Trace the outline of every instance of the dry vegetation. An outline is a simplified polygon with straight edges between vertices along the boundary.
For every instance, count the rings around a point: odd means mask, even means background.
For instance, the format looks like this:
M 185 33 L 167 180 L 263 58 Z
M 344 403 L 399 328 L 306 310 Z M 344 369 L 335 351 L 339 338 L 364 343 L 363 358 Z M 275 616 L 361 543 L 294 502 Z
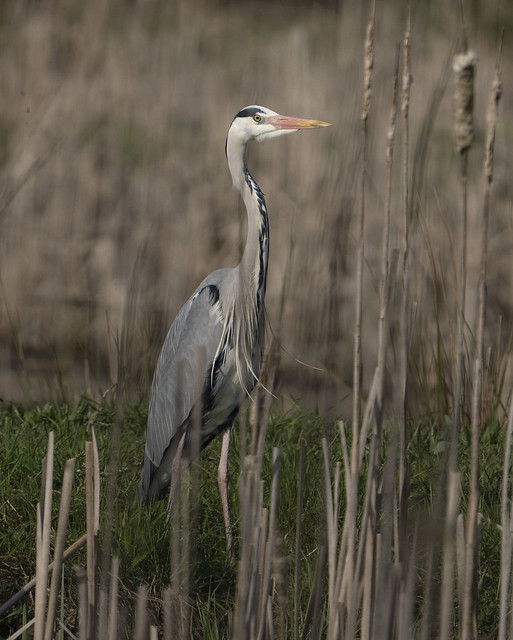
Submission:
M 257 146 L 250 151 L 254 172 L 267 195 L 271 218 L 271 267 L 267 300 L 271 326 L 279 330 L 281 289 L 287 286 L 282 333 L 282 391 L 324 408 L 335 405 L 351 385 L 359 170 L 362 49 L 367 11 L 349 3 L 338 12 L 319 7 L 295 9 L 286 5 L 198 8 L 186 3 L 146 2 L 130 3 L 97 1 L 80 6 L 64 1 L 42 6 L 31 2 L 15 2 L 2 8 L 1 178 L 4 186 L 1 207 L 1 395 L 5 398 L 44 400 L 84 391 L 97 395 L 116 381 L 121 331 L 132 349 L 127 359 L 136 394 L 143 392 L 170 320 L 203 275 L 216 267 L 237 263 L 246 222 L 231 186 L 223 152 L 225 134 L 234 113 L 247 103 L 261 103 L 282 112 L 321 118 L 335 125 L 321 136 L 297 136 L 281 144 Z M 411 170 L 411 296 L 417 310 L 412 342 L 415 367 L 422 363 L 429 375 L 435 375 L 433 347 L 440 329 L 446 374 L 450 374 L 456 278 L 455 251 L 458 229 L 459 169 L 452 143 L 450 60 L 460 33 L 459 13 L 443 3 L 414 7 L 412 19 Z M 367 204 L 363 315 L 364 390 L 368 388 L 377 348 L 376 317 L 386 181 L 385 148 L 395 51 L 405 26 L 400 3 L 377 10 L 374 77 L 367 160 Z M 502 364 L 506 363 L 512 314 L 510 255 L 512 247 L 509 131 L 502 118 L 499 123 L 493 211 L 491 218 L 487 341 Z M 469 21 L 469 38 L 479 57 L 475 103 L 477 147 L 470 155 L 468 271 L 471 284 L 480 264 L 475 229 L 481 212 L 483 182 L 481 172 L 486 95 L 497 50 L 497 19 L 482 12 Z M 391 248 L 400 246 L 401 172 L 397 161 L 393 173 Z M 475 287 L 469 286 L 466 316 L 473 330 L 476 304 Z M 503 113 L 509 113 L 511 96 L 505 91 Z M 296 364 L 295 358 L 321 368 L 322 372 Z M 503 68 L 506 88 L 511 69 Z M 509 43 L 506 37 L 504 59 L 508 60 Z
M 340 424 L 340 457 L 333 464 L 328 440 L 322 441 L 326 525 L 307 612 L 300 613 L 304 637 L 410 638 L 477 637 L 478 556 L 482 523 L 487 521 L 480 478 L 480 439 L 492 422 L 505 444 L 500 517 L 490 524 L 501 533 L 501 617 L 487 626 L 507 638 L 511 561 L 510 448 L 513 429 L 511 351 L 513 311 L 511 153 L 510 43 L 504 38 L 500 68 L 505 89 L 496 121 L 499 27 L 513 20 L 474 3 L 463 31 L 460 11 L 439 1 L 412 7 L 410 40 L 405 38 L 407 15 L 401 3 L 377 5 L 373 32 L 367 28 L 368 8 L 345 2 L 339 8 L 279 5 L 215 6 L 152 1 L 129 4 L 96 0 L 80 8 L 63 0 L 47 6 L 24 2 L 3 9 L 1 67 L 5 88 L 0 120 L 4 190 L 0 204 L 3 395 L 33 400 L 71 396 L 84 390 L 96 397 L 120 379 L 129 399 L 144 397 L 157 353 L 169 321 L 205 272 L 237 261 L 244 236 L 243 216 L 231 186 L 222 151 L 231 116 L 246 103 L 262 103 L 280 112 L 324 119 L 336 125 L 319 136 L 297 136 L 280 144 L 252 148 L 250 162 L 267 197 L 271 220 L 271 263 L 267 303 L 270 321 L 283 347 L 274 388 L 354 421 Z M 270 397 L 264 394 L 241 438 L 240 560 L 230 628 L 236 638 L 286 637 L 286 588 L 277 527 L 279 452 L 275 452 L 269 508 L 264 508 L 262 467 Z M 171 638 L 170 615 L 183 622 L 180 638 L 188 634 L 190 566 L 179 561 L 190 556 L 189 495 L 172 531 L 171 591 L 164 595 L 164 629 Z M 453 55 L 469 46 L 478 52 L 472 145 L 466 140 L 455 150 L 452 127 Z M 439 476 L 428 514 L 408 501 L 417 479 L 415 441 L 433 435 L 448 466 Z M 136 638 L 145 637 L 147 624 L 143 596 L 136 617 Z M 485 162 L 485 147 L 495 152 L 494 174 Z M 298 637 L 298 617 L 291 628 Z

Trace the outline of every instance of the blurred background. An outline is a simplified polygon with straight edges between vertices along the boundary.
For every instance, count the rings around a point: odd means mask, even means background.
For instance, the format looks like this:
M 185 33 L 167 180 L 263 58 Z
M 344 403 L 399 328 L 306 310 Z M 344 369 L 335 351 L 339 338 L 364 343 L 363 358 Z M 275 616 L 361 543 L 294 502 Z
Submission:
M 330 121 L 334 126 L 251 147 L 247 164 L 266 196 L 270 216 L 271 242 L 267 303 L 269 323 L 281 346 L 278 391 L 306 406 L 349 416 L 352 374 L 357 211 L 359 206 L 363 40 L 370 7 L 357 1 L 222 2 L 191 0 L 46 0 L 19 0 L 0 4 L 0 356 L 0 398 L 25 402 L 73 400 L 82 392 L 98 399 L 112 389 L 120 375 L 120 355 L 132 402 L 146 399 L 158 352 L 172 319 L 203 277 L 215 268 L 237 265 L 245 238 L 246 215 L 232 187 L 224 153 L 225 135 L 235 113 L 247 104 L 261 104 L 281 113 Z M 412 396 L 428 411 L 430 379 L 436 387 L 437 369 L 443 365 L 450 380 L 455 329 L 456 253 L 461 196 L 459 159 L 451 141 L 452 55 L 462 47 L 460 2 L 428 1 L 412 3 L 412 89 L 410 111 L 411 226 Z M 501 368 L 501 381 L 509 378 L 513 299 L 512 154 L 513 144 L 511 79 L 513 8 L 507 1 L 465 3 L 469 44 L 478 54 L 475 108 L 476 141 L 469 160 L 468 340 L 472 340 L 479 261 L 479 233 L 484 181 L 482 169 L 487 98 L 502 27 L 505 31 L 502 65 L 504 88 L 497 134 L 495 182 L 490 222 L 487 333 L 489 364 Z M 371 379 L 376 361 L 379 281 L 386 188 L 385 154 L 396 48 L 402 42 L 406 21 L 406 2 L 377 2 L 373 99 L 369 123 L 366 206 L 363 350 L 365 391 Z M 402 189 L 401 129 L 396 140 L 392 206 L 392 249 L 401 247 Z M 391 323 L 391 380 L 393 384 L 394 327 Z

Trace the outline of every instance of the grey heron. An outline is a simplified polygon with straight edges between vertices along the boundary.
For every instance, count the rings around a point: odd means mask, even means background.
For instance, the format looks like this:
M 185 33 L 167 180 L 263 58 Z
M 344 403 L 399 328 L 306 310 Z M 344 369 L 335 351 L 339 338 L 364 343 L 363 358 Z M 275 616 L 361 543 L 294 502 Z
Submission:
M 257 382 L 264 349 L 264 303 L 268 265 L 269 235 L 268 213 L 263 194 L 246 166 L 246 146 L 250 140 L 261 141 L 300 130 L 329 126 L 323 121 L 282 116 L 265 107 L 253 105 L 244 108 L 235 115 L 228 132 L 225 151 L 234 187 L 240 194 L 247 210 L 247 240 L 240 263 L 236 267 L 216 270 L 205 278 L 179 312 L 165 339 L 154 374 L 150 398 L 144 458 L 138 492 L 141 501 L 163 498 L 171 483 L 169 505 L 176 489 L 175 472 L 183 458 L 189 463 L 192 452 L 192 430 L 198 426 L 199 449 L 203 449 L 216 435 L 224 432 L 218 475 L 229 555 L 232 556 L 232 539 L 228 505 L 227 472 L 230 432 L 243 398 L 250 393 Z

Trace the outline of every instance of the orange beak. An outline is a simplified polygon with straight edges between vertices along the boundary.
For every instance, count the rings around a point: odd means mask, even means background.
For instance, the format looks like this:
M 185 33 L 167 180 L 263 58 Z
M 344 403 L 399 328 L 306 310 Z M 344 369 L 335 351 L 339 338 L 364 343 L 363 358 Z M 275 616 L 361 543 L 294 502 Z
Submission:
M 265 120 L 266 124 L 271 124 L 278 130 L 288 130 L 307 129 L 330 126 L 332 124 L 322 121 L 309 119 L 305 119 L 286 116 L 278 115 L 273 116 L 267 116 Z

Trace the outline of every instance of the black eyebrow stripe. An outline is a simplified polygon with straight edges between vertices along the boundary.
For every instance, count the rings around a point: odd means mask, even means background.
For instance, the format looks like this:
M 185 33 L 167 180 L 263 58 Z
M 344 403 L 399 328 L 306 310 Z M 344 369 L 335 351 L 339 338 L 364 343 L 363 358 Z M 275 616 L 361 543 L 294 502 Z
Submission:
M 239 111 L 235 117 L 249 117 L 253 116 L 258 113 L 260 113 L 260 109 L 253 107 L 249 107 L 251 108 L 246 108 Z

